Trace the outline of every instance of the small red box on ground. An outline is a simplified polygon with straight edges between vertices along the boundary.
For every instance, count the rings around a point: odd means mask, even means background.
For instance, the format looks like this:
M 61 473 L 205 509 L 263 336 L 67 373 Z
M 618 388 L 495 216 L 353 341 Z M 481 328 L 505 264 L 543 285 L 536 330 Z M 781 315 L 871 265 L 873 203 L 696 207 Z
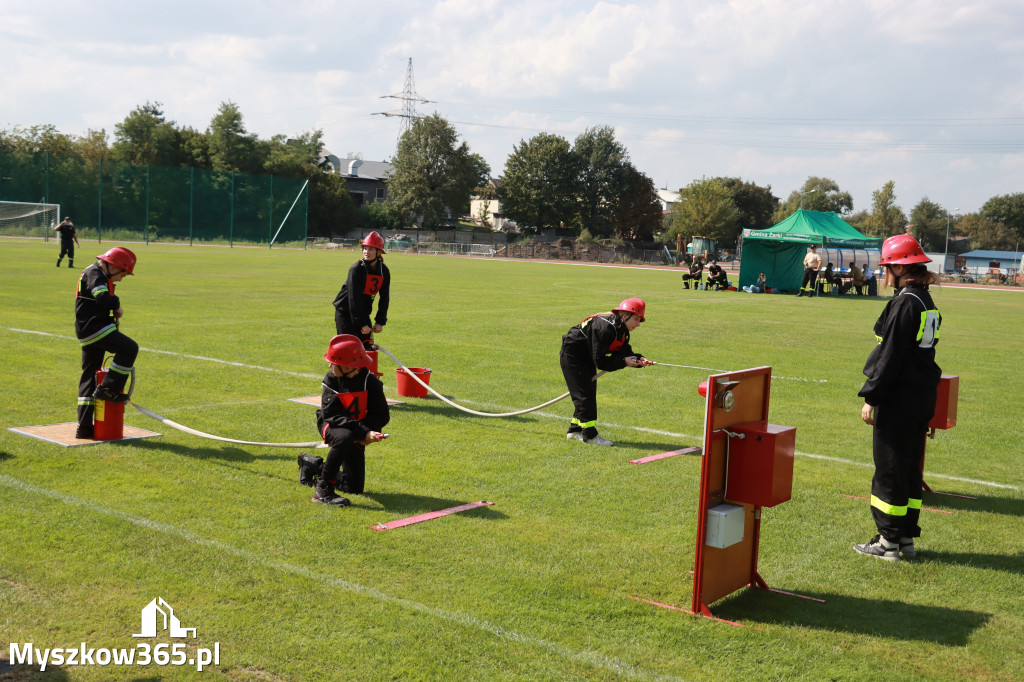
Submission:
M 938 387 L 935 413 L 929 424 L 930 429 L 949 429 L 955 427 L 957 422 L 958 389 L 959 379 L 958 375 L 942 375 Z
M 763 507 L 771 507 L 791 499 L 796 428 L 760 422 L 749 422 L 732 426 L 731 430 L 745 436 L 744 438 L 733 437 L 729 438 L 726 501 L 745 503 Z

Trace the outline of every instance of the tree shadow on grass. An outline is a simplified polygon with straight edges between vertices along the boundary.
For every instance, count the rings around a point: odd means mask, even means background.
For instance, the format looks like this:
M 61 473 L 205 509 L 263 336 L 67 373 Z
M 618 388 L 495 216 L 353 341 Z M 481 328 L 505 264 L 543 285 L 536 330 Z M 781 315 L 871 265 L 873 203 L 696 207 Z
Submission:
M 938 509 L 957 510 L 979 512 L 988 512 L 1010 516 L 1024 516 L 1024 499 L 983 495 L 974 496 L 978 499 L 967 499 L 937 493 L 946 491 L 931 492 L 925 492 L 923 498 L 926 505 Z
M 383 507 L 384 512 L 398 514 L 411 515 L 446 509 L 477 501 L 468 499 L 456 500 L 400 493 L 388 493 L 366 492 L 363 496 L 375 501 Z M 460 512 L 460 516 L 489 519 L 504 519 L 509 517 L 491 506 L 486 506 Z
M 991 614 L 957 608 L 911 604 L 896 601 L 822 593 L 809 593 L 805 595 L 827 600 L 824 604 L 755 589 L 747 589 L 717 605 L 712 605 L 711 610 L 716 617 L 751 625 L 758 623 L 827 630 L 905 641 L 925 641 L 950 646 L 968 646 L 975 631 L 985 626 L 991 618 Z
M 15 458 L 15 455 L 5 451 L 0 451 L 0 462 Z

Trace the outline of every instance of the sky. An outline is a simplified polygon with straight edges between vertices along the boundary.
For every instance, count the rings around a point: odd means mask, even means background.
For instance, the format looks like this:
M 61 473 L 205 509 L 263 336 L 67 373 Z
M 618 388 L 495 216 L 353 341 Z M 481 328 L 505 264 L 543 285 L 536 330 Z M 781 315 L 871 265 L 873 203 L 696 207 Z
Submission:
M 223 101 L 237 103 L 248 131 L 264 138 L 323 129 L 326 148 L 338 155 L 386 161 L 394 154 L 402 118 L 380 114 L 402 111 L 402 94 L 411 58 L 419 114 L 438 113 L 452 123 L 473 152 L 482 155 L 497 178 L 517 145 L 544 131 L 572 141 L 589 126 L 611 125 L 634 165 L 662 188 L 677 190 L 702 177 L 733 176 L 768 187 L 783 200 L 812 176 L 828 177 L 853 196 L 855 211 L 871 209 L 872 193 L 891 180 L 905 214 L 926 197 L 956 215 L 977 211 L 991 197 L 1024 191 L 1024 3 L 1019 0 L 734 0 L 608 1 L 562 0 L 380 0 L 376 2 L 223 0 L 201 2 L 0 0 L 0 130 L 50 123 L 71 136 L 103 128 L 112 142 L 115 125 L 144 102 L 160 102 L 168 120 L 204 131 Z

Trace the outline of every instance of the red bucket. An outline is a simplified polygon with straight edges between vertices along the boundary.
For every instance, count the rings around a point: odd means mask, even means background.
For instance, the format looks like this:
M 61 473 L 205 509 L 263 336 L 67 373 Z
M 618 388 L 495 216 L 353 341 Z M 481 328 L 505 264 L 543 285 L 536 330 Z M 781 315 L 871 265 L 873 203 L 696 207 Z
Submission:
M 398 395 L 405 397 L 417 397 L 422 398 L 427 397 L 428 393 L 427 389 L 422 386 L 411 377 L 410 372 L 428 385 L 432 370 L 428 368 L 408 368 L 407 372 L 405 368 L 400 367 L 396 369 L 396 386 Z
M 366 351 L 367 356 L 371 359 L 371 363 L 368 367 L 369 371 L 375 375 L 379 379 L 382 375 L 382 373 L 378 371 L 378 351 L 373 350 Z

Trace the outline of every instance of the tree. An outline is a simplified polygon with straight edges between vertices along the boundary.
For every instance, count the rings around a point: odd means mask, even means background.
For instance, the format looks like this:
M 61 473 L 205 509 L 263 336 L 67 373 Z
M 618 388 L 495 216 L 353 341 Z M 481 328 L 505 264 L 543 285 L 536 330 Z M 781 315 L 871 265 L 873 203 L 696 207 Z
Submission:
M 841 216 L 853 212 L 853 201 L 851 195 L 847 192 L 840 191 L 838 184 L 830 179 L 811 176 L 804 184 L 802 188 L 791 193 L 784 203 L 780 204 L 776 211 L 773 219 L 775 223 L 781 222 L 801 207 L 801 197 L 804 209 L 827 212 L 834 212 Z
M 673 239 L 677 233 L 688 239 L 693 236 L 703 236 L 712 238 L 720 245 L 733 243 L 739 222 L 739 213 L 733 201 L 731 192 L 723 183 L 721 178 L 704 178 L 694 181 L 688 186 L 680 190 L 681 198 L 674 208 L 672 226 L 670 234 Z
M 522 226 L 541 229 L 574 223 L 580 167 L 579 159 L 572 150 L 568 141 L 557 135 L 541 133 L 526 141 L 520 141 L 508 158 L 498 193 L 504 215 Z
M 971 214 L 958 218 L 955 224 L 955 235 L 970 237 L 971 249 L 1011 250 L 1016 248 L 1020 240 L 1019 236 L 1002 223 L 989 220 L 979 214 Z
M 115 124 L 114 140 L 111 149 L 110 157 L 116 160 L 136 164 L 145 164 L 149 163 L 168 166 L 180 165 L 185 159 L 180 149 L 180 135 L 174 123 L 166 120 L 160 103 L 147 102 L 129 113 L 121 123 Z
M 217 113 L 211 121 L 206 133 L 211 169 L 216 171 L 253 173 L 258 171 L 261 165 L 257 155 L 257 137 L 248 133 L 244 125 L 242 114 L 235 103 L 228 101 L 221 104 Z
M 24 128 L 16 126 L 9 132 L 0 133 L 0 140 L 7 151 L 35 154 L 46 153 L 57 156 L 74 157 L 76 150 L 75 138 L 60 132 L 51 123 Z
M 774 224 L 773 217 L 775 211 L 779 204 L 779 199 L 772 194 L 771 186 L 762 187 L 750 182 L 745 182 L 739 178 L 718 178 L 729 191 L 738 212 L 738 224 L 737 235 L 744 229 L 764 230 L 770 228 Z
M 661 228 L 662 206 L 652 179 L 638 170 L 631 164 L 626 164 L 623 173 L 623 182 L 615 199 L 612 221 L 616 236 L 628 241 L 650 241 Z
M 903 233 L 908 221 L 901 208 L 895 204 L 896 197 L 894 189 L 894 182 L 890 180 L 884 184 L 882 188 L 872 193 L 872 210 L 863 223 L 862 230 L 868 237 L 886 238 L 890 236 Z
M 598 126 L 586 129 L 574 142 L 573 151 L 580 161 L 581 167 L 579 186 L 577 191 L 579 224 L 596 236 L 609 236 L 614 232 L 613 215 L 618 195 L 624 187 L 629 159 L 625 148 L 615 140 L 613 127 L 608 126 Z
M 990 199 L 984 204 L 980 212 L 981 217 L 991 223 L 1002 223 L 1008 231 L 1016 234 L 1018 238 L 1024 240 L 1024 193 L 1016 193 L 1014 194 L 997 196 Z
M 457 215 L 467 212 L 472 190 L 485 182 L 490 170 L 485 161 L 478 155 L 472 154 L 464 141 L 459 145 L 457 131 L 446 119 L 436 114 L 414 120 L 410 129 L 403 134 L 392 162 L 393 170 L 389 184 L 389 192 L 399 211 L 405 216 L 421 216 L 424 227 L 431 228 L 440 225 L 449 211 Z
M 910 221 L 911 232 L 925 251 L 944 252 L 946 248 L 945 243 L 945 237 L 947 226 L 947 211 L 936 203 L 925 197 L 911 210 Z
M 88 129 L 85 135 L 76 139 L 75 144 L 77 151 L 76 155 L 85 159 L 99 159 L 106 158 L 109 152 L 106 133 L 104 129 L 96 130 Z

